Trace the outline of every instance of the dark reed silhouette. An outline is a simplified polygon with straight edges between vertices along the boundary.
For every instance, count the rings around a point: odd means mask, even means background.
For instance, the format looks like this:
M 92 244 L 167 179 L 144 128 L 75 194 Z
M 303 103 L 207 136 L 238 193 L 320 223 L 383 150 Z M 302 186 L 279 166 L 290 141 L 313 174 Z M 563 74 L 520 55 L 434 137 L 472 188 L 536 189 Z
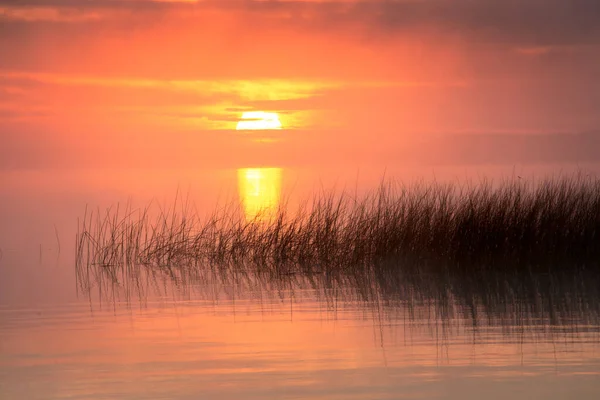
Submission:
M 149 209 L 120 213 L 119 207 L 100 213 L 86 213 L 77 236 L 77 259 L 104 266 L 109 271 L 132 265 L 171 270 L 175 268 L 253 268 L 274 274 L 324 272 L 337 274 L 350 269 L 371 268 L 378 265 L 404 272 L 446 272 L 455 275 L 476 273 L 487 269 L 500 270 L 563 271 L 575 268 L 597 268 L 600 262 L 600 180 L 582 174 L 558 180 L 548 180 L 535 184 L 514 180 L 494 186 L 488 182 L 465 186 L 421 183 L 408 187 L 390 183 L 381 185 L 378 190 L 359 199 L 345 193 L 317 195 L 311 205 L 292 214 L 283 206 L 273 219 L 246 221 L 236 207 L 230 205 L 203 219 L 187 202 L 163 211 L 152 220 Z
M 474 185 L 422 183 L 409 186 L 389 182 L 359 199 L 347 193 L 322 193 L 293 214 L 283 206 L 273 218 L 247 221 L 233 202 L 204 218 L 186 201 L 178 201 L 171 209 L 161 209 L 155 214 L 150 206 L 142 210 L 116 207 L 104 211 L 86 212 L 77 233 L 76 267 L 80 288 L 88 293 L 94 286 L 108 294 L 122 290 L 139 295 L 148 291 L 148 282 L 163 279 L 181 287 L 193 285 L 230 285 L 244 291 L 278 292 L 310 288 L 328 298 L 334 294 L 372 305 L 382 306 L 391 313 L 400 306 L 405 310 L 422 309 L 423 304 L 434 307 L 435 320 L 468 319 L 473 329 L 481 324 L 508 327 L 524 326 L 547 333 L 566 325 L 597 331 L 600 299 L 600 181 L 593 176 L 577 175 L 533 183 L 520 180 L 505 181 L 495 185 L 486 180 Z

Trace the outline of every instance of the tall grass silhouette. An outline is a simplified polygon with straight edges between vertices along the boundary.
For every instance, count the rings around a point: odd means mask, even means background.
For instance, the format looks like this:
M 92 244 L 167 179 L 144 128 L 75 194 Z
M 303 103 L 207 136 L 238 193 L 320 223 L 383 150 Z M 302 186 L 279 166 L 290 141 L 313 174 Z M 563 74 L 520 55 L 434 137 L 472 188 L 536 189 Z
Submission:
M 471 185 L 420 183 L 409 186 L 388 182 L 382 183 L 378 189 L 359 198 L 348 193 L 322 192 L 293 213 L 283 205 L 272 219 L 264 220 L 259 216 L 249 222 L 232 202 L 207 216 L 200 215 L 188 201 L 178 201 L 170 208 L 151 211 L 152 206 L 139 210 L 118 206 L 104 211 L 86 212 L 78 227 L 76 263 L 101 267 L 105 274 L 116 276 L 121 272 L 140 268 L 153 269 L 169 273 L 207 269 L 222 272 L 245 272 L 250 270 L 271 276 L 322 273 L 332 277 L 358 270 L 370 271 L 383 269 L 400 273 L 445 273 L 455 276 L 476 274 L 488 271 L 529 271 L 534 272 L 567 271 L 578 268 L 597 268 L 600 263 L 600 181 L 594 177 L 577 175 L 535 183 L 513 180 L 494 185 L 486 181 Z
M 184 288 L 196 285 L 214 293 L 216 286 L 237 288 L 237 294 L 262 292 L 261 296 L 310 288 L 331 303 L 340 297 L 363 303 L 367 307 L 383 307 L 392 313 L 397 309 L 408 310 L 412 318 L 426 306 L 433 318 L 443 324 L 457 318 L 469 320 L 473 328 L 483 325 L 499 325 L 507 329 L 552 332 L 568 325 L 572 329 L 597 331 L 600 319 L 600 179 L 581 174 L 534 182 L 516 179 L 495 183 L 488 181 L 465 185 L 420 182 L 409 186 L 385 180 L 377 189 L 359 198 L 347 192 L 321 192 L 293 213 L 284 205 L 270 219 L 260 215 L 248 221 L 240 207 L 231 201 L 208 215 L 200 214 L 188 200 L 179 198 L 168 208 L 150 205 L 143 209 L 117 205 L 106 210 L 87 210 L 80 221 L 76 241 L 76 270 L 79 288 L 88 294 L 96 287 L 100 296 L 122 293 L 129 299 L 134 295 L 143 297 L 162 282 Z

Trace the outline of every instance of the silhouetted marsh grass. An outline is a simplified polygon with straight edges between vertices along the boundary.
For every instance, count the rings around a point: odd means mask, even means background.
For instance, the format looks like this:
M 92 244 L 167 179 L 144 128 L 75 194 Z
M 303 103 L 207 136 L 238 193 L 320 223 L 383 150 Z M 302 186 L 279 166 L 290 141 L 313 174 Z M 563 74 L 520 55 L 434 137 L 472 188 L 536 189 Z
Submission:
M 346 298 L 394 311 L 396 305 L 410 313 L 425 308 L 433 311 L 434 319 L 445 323 L 456 318 L 470 320 L 474 330 L 480 325 L 498 325 L 512 329 L 536 327 L 547 333 L 571 323 L 582 329 L 596 329 L 600 314 L 600 181 L 594 177 L 579 174 L 562 178 L 531 182 L 515 179 L 494 184 L 490 180 L 467 185 L 420 182 L 409 186 L 391 182 L 383 182 L 378 189 L 359 198 L 347 192 L 322 192 L 293 213 L 283 205 L 273 218 L 265 219 L 260 215 L 248 222 L 236 202 L 227 203 L 208 215 L 201 215 L 187 199 L 178 198 L 169 209 L 152 204 L 143 209 L 116 206 L 105 210 L 86 210 L 77 233 L 76 268 L 80 288 L 87 293 L 95 286 L 101 295 L 123 291 L 128 300 L 134 293 L 141 298 L 161 285 L 173 284 L 181 288 L 200 284 L 212 291 L 217 286 L 228 288 L 234 298 L 236 292 L 278 293 L 309 288 L 316 291 L 328 302 Z
M 547 180 L 534 184 L 519 180 L 506 181 L 496 186 L 484 181 L 474 185 L 458 185 L 423 183 L 406 186 L 389 182 L 359 199 L 347 193 L 320 193 L 306 206 L 292 213 L 282 206 L 273 218 L 265 222 L 259 217 L 248 222 L 233 202 L 204 218 L 185 200 L 151 218 L 150 207 L 134 211 L 130 206 L 86 213 L 80 224 L 77 240 L 77 262 L 101 266 L 109 274 L 121 269 L 152 268 L 168 272 L 208 268 L 222 272 L 233 270 L 242 273 L 249 269 L 271 275 L 324 273 L 333 276 L 353 270 L 391 269 L 406 273 L 443 272 L 453 275 L 478 274 L 488 270 L 500 271 L 525 270 L 537 272 L 566 271 L 575 268 L 597 268 L 600 262 L 600 180 L 581 174 L 558 179 Z

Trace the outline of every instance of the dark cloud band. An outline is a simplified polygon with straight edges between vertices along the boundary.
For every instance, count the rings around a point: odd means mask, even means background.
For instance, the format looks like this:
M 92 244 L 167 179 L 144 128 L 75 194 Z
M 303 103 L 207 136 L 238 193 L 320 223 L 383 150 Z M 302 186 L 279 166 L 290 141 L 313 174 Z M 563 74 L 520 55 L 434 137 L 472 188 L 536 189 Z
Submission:
M 253 20 L 260 26 L 261 19 L 283 19 L 286 23 L 280 27 L 311 30 L 334 30 L 363 29 L 371 36 L 395 36 L 419 30 L 426 30 L 451 35 L 456 35 L 475 41 L 513 44 L 540 45 L 600 44 L 600 1 L 596 0 L 405 0 L 398 1 L 384 0 L 342 2 L 218 0 L 212 0 L 196 2 L 171 2 L 147 0 L 0 0 L 0 7 L 6 9 L 42 7 L 64 9 L 70 12 L 103 11 L 132 11 L 128 18 L 136 18 L 136 11 L 144 19 L 155 12 L 158 17 L 170 12 L 183 14 L 208 10 L 219 10 L 242 14 L 253 13 Z

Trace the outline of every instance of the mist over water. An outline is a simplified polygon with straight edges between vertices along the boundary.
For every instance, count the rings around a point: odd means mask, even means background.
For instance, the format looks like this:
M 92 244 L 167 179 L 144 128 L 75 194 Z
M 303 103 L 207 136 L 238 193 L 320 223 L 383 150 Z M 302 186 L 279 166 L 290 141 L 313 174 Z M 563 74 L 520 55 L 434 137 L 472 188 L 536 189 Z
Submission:
M 383 263 L 373 268 L 335 273 L 318 266 L 303 274 L 231 266 L 219 269 L 148 268 L 112 270 L 96 262 L 76 265 L 76 234 L 87 211 L 105 215 L 107 209 L 142 209 L 152 203 L 161 211 L 185 202 L 203 217 L 225 207 L 238 207 L 244 220 L 271 219 L 278 207 L 301 208 L 316 193 L 347 191 L 358 196 L 377 188 L 383 177 L 409 182 L 457 182 L 474 185 L 487 178 L 495 185 L 505 179 L 529 180 L 579 171 L 592 175 L 600 170 L 597 166 L 511 166 L 430 168 L 386 167 L 293 169 L 255 166 L 233 170 L 40 170 L 2 172 L 0 231 L 0 396 L 7 399 L 88 398 L 262 398 L 462 398 L 593 398 L 599 390 L 600 354 L 600 276 L 596 268 L 538 271 L 510 269 L 472 274 L 442 274 L 414 259 L 410 265 L 424 272 L 399 274 Z

